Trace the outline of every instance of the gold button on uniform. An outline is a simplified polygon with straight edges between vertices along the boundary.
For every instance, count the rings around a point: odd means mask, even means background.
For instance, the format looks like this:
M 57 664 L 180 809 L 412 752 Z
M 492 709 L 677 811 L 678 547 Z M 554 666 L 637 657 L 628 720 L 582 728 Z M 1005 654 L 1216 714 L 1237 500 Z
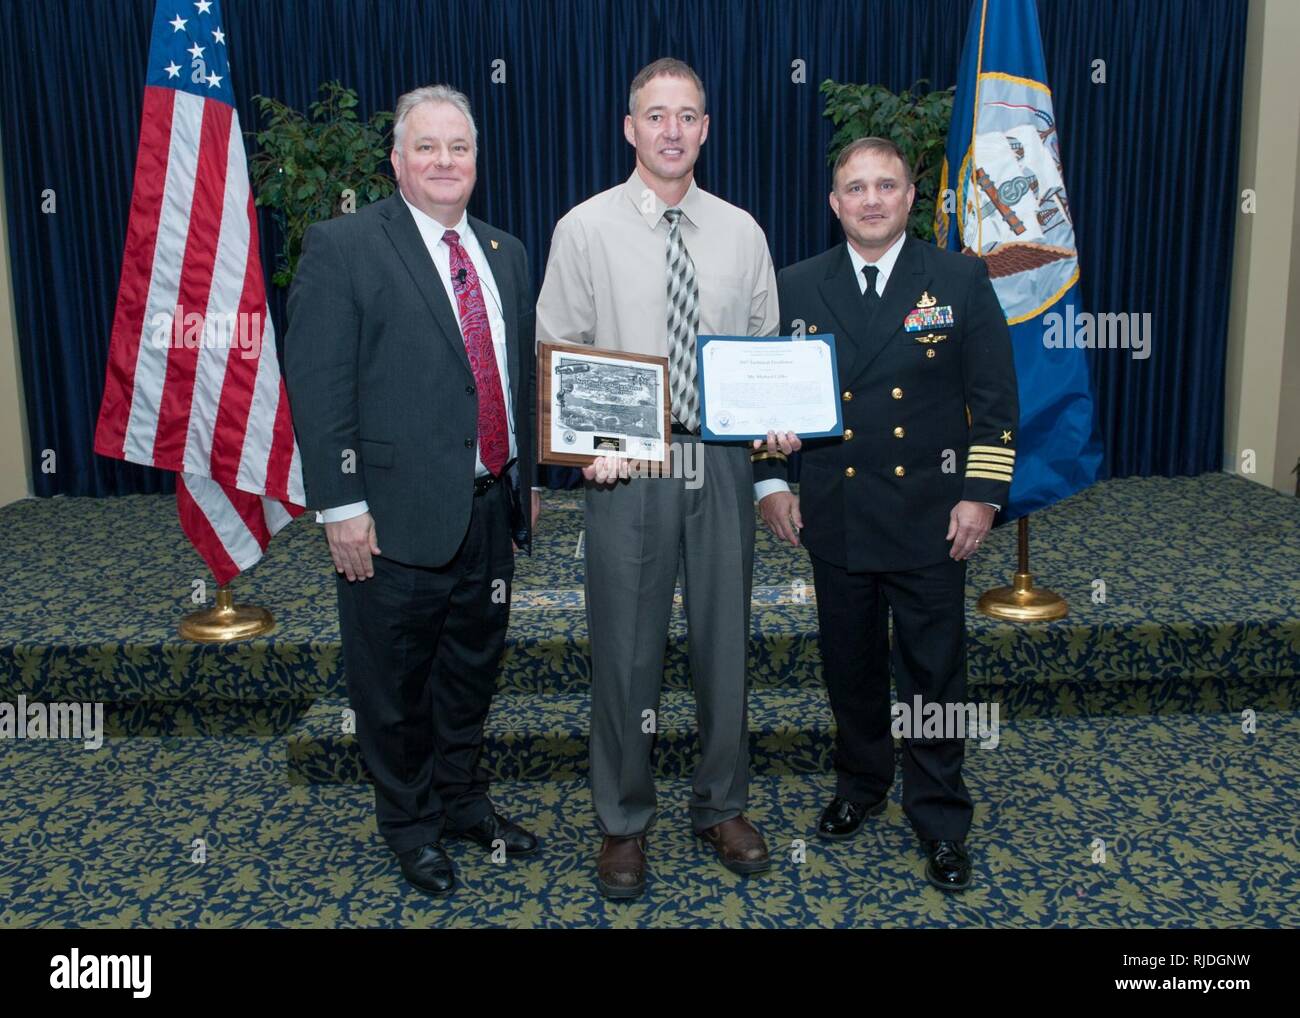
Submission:
M 853 398 L 853 393 L 847 390 L 842 393 L 842 400 L 845 402 L 851 401 Z
M 852 478 L 856 475 L 856 471 L 854 467 L 850 466 L 845 469 L 844 473 L 847 478 Z
M 894 437 L 899 438 L 903 438 L 905 435 L 905 431 L 902 426 L 898 426 L 893 429 L 893 433 Z
M 901 477 L 905 475 L 905 468 L 900 465 L 894 468 L 894 472 L 896 476 Z
M 926 354 L 927 358 L 934 358 L 936 355 L 934 349 L 926 349 Z
M 903 389 L 896 387 L 891 390 L 891 396 L 896 400 L 900 400 L 903 396 Z
M 854 436 L 854 431 L 850 428 L 846 428 L 844 431 L 843 437 L 845 441 L 851 440 Z

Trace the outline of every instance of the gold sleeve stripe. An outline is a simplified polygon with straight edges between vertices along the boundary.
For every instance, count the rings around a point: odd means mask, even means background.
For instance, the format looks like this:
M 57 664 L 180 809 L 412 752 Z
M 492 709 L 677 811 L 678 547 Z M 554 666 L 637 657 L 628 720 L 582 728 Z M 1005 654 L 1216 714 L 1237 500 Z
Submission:
M 994 457 L 988 454 L 970 454 L 967 460 L 968 465 L 975 463 L 983 463 L 998 466 L 1012 467 L 1015 463 L 1011 460 L 998 457 Z
M 1013 459 L 1015 458 L 1015 449 L 995 446 L 977 445 L 972 445 L 967 449 L 971 453 L 983 453 Z
M 788 457 L 784 453 L 776 452 L 761 451 L 751 454 L 751 462 L 757 462 L 769 459 L 778 459 L 782 461 L 788 461 Z
M 1012 478 L 1010 472 L 1003 474 L 989 471 L 973 469 L 967 469 L 965 476 L 968 478 L 980 478 L 998 481 L 1010 482 Z

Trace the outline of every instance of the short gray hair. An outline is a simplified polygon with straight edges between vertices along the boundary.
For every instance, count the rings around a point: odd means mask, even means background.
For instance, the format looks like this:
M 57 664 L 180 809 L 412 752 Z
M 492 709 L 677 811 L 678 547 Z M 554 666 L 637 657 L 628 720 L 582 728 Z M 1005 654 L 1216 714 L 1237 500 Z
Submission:
M 394 115 L 394 148 L 400 152 L 406 119 L 415 108 L 426 103 L 449 104 L 463 114 L 468 122 L 473 150 L 477 153 L 477 130 L 468 98 L 461 92 L 445 84 L 438 84 L 418 88 L 399 96 Z

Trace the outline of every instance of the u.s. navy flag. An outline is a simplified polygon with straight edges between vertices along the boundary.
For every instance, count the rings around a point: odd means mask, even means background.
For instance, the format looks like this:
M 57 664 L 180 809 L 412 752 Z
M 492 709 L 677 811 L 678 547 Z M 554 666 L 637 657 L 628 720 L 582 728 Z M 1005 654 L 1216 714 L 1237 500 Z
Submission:
M 1063 179 L 1060 150 L 1034 0 L 974 0 L 958 76 L 935 224 L 938 245 L 982 256 L 1011 330 L 1020 402 L 1020 419 L 1015 470 L 1005 517 L 1010 520 L 1051 504 L 1095 482 L 1103 455 L 1095 429 L 1091 384 L 1085 349 L 1045 344 L 1046 315 L 1078 307 L 1079 272 L 1072 215 Z M 955 214 L 949 215 L 942 197 L 950 187 L 955 193 Z
M 272 535 L 302 511 L 305 500 L 300 461 L 267 308 L 255 213 L 238 114 L 234 109 L 225 38 L 217 0 L 159 2 L 154 18 L 132 201 L 95 447 L 98 454 L 178 472 L 177 501 L 181 526 L 219 582 L 224 584 L 260 559 Z

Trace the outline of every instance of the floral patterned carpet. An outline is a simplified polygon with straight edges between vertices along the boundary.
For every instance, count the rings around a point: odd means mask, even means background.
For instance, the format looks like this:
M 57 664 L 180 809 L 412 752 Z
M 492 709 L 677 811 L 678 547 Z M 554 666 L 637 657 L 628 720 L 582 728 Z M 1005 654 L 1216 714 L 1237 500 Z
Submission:
M 111 739 L 93 753 L 66 742 L 7 743 L 0 750 L 0 776 L 8 805 L 0 828 L 0 926 L 292 926 L 735 927 L 914 926 L 1231 927 L 1300 925 L 1300 712 L 1260 714 L 1257 734 L 1246 735 L 1236 715 L 1030 719 L 1005 724 L 998 749 L 968 748 L 965 776 L 977 806 L 970 838 L 976 883 L 964 894 L 946 897 L 922 880 L 923 859 L 894 795 L 889 809 L 851 842 L 829 844 L 811 835 L 832 786 L 830 775 L 759 776 L 752 782 L 749 814 L 768 837 L 775 863 L 768 874 L 742 879 L 719 867 L 690 834 L 684 781 L 660 781 L 660 816 L 649 837 L 650 876 L 645 897 L 633 903 L 607 903 L 593 888 L 594 856 L 599 843 L 584 782 L 505 782 L 493 788 L 497 806 L 542 837 L 542 855 L 496 865 L 471 842 L 448 841 L 461 885 L 446 899 L 429 899 L 407 888 L 376 831 L 369 787 L 358 785 L 290 785 L 284 778 L 283 748 L 275 737 Z M 195 838 L 206 843 L 204 862 L 195 862 Z
M 924 884 L 922 857 L 897 803 L 851 843 L 827 845 L 811 835 L 830 790 L 831 720 L 821 682 L 813 594 L 806 556 L 758 532 L 751 646 L 751 815 L 773 846 L 773 871 L 747 880 L 724 871 L 690 835 L 686 806 L 695 750 L 683 619 L 671 627 L 659 745 L 660 819 L 650 838 L 651 883 L 643 900 L 613 905 L 593 892 L 597 837 L 584 778 L 588 668 L 579 495 L 549 492 L 534 557 L 518 559 L 508 650 L 485 749 L 498 806 L 544 838 L 542 856 L 496 865 L 467 842 L 450 844 L 462 883 L 454 895 L 435 902 L 408 889 L 378 836 L 354 745 L 334 725 L 344 695 L 331 571 L 319 529 L 302 518 L 275 539 L 265 559 L 236 582 L 237 599 L 271 608 L 278 623 L 270 637 L 219 648 L 183 643 L 174 635 L 204 569 L 180 532 L 170 498 L 28 500 L 0 508 L 15 566 L 0 575 L 0 699 L 104 701 L 111 738 L 93 752 L 71 742 L 0 740 L 0 926 L 485 926 L 1297 926 L 1300 918 L 1300 567 L 1300 501 L 1226 475 L 1105 481 L 1032 518 L 1032 568 L 1071 603 L 1070 618 L 1047 626 L 1013 627 L 973 613 L 979 592 L 1007 581 L 1014 562 L 1014 528 L 995 530 L 968 575 L 970 697 L 1001 704 L 1001 742 L 995 750 L 969 744 L 965 776 L 976 801 L 973 889 L 950 899 Z M 1244 710 L 1256 712 L 1256 732 L 1243 731 Z

